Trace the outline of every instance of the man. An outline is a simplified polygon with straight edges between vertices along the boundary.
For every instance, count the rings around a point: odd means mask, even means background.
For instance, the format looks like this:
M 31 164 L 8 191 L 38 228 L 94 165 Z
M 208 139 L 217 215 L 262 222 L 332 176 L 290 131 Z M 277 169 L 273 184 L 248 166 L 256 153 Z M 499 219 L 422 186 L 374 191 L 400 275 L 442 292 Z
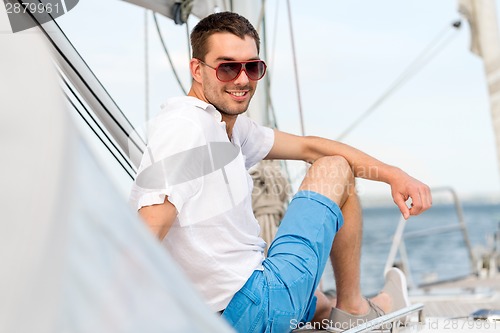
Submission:
M 319 137 L 300 137 L 260 126 L 241 114 L 246 111 L 260 79 L 264 76 L 266 67 L 259 57 L 259 35 L 246 19 L 234 13 L 223 12 L 211 15 L 199 22 L 191 34 L 193 57 L 189 64 L 193 80 L 188 96 L 170 99 L 152 123 L 147 151 L 144 155 L 136 181 L 132 190 L 131 199 L 141 216 L 192 281 L 214 312 L 219 312 L 238 332 L 286 332 L 292 330 L 294 323 L 330 318 L 343 329 L 406 305 L 404 277 L 397 270 L 390 271 L 384 290 L 370 301 L 363 298 L 360 291 L 361 207 L 354 188 L 354 177 L 360 177 L 389 183 L 395 202 L 406 219 L 431 207 L 431 195 L 428 187 L 397 168 L 385 164 L 347 145 Z M 265 259 L 263 255 L 264 243 L 259 236 L 259 227 L 251 208 L 252 181 L 246 170 L 264 158 L 304 160 L 312 165 L 290 205 Z M 319 292 L 314 295 L 329 254 L 331 256 L 337 287 L 336 306 L 333 310 L 327 298 Z M 409 209 L 405 203 L 410 197 L 413 201 Z

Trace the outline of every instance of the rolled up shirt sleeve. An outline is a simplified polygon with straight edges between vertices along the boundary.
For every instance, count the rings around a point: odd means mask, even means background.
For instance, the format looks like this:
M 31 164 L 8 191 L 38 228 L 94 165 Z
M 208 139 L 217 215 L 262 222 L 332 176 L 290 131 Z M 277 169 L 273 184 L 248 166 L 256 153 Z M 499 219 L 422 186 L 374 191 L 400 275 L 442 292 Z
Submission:
M 138 173 L 131 190 L 130 201 L 133 208 L 138 210 L 143 207 L 158 204 L 162 204 L 167 196 L 169 201 L 175 206 L 179 213 L 182 209 L 184 203 L 196 194 L 202 186 L 202 179 L 195 173 L 204 166 L 199 164 L 204 162 L 196 158 L 201 147 L 207 144 L 199 125 L 187 118 L 162 116 L 156 119 L 149 129 L 147 149 L 142 158 Z
M 240 115 L 237 120 L 235 125 L 239 133 L 241 144 L 241 148 L 242 152 L 245 157 L 245 166 L 247 170 L 265 158 L 270 151 L 274 143 L 274 131 L 270 128 L 259 125 L 251 119 L 245 116 Z

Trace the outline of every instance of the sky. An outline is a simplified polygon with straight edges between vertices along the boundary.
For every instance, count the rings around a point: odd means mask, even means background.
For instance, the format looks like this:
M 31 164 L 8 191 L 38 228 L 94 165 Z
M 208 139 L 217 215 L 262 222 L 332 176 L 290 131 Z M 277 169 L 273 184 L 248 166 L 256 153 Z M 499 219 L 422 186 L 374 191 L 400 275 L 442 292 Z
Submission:
M 456 1 L 448 0 L 381 0 L 377 1 L 363 0 L 306 1 L 290 0 L 305 134 L 335 139 L 376 101 L 437 36 L 443 36 L 449 42 L 404 85 L 392 94 L 342 140 L 387 163 L 397 166 L 432 187 L 451 186 L 462 196 L 500 197 L 500 179 L 482 60 L 469 51 L 470 39 L 469 27 L 465 19 L 459 31 L 450 27 L 459 17 Z M 82 0 L 74 9 L 57 20 L 73 43 L 123 111 L 136 126 L 142 126 L 146 120 L 145 35 L 148 41 L 149 77 L 148 111 L 151 116 L 167 98 L 182 95 L 161 46 L 150 14 L 145 25 L 145 10 L 119 0 Z M 280 130 L 300 134 L 299 110 L 286 0 L 267 0 L 266 7 L 267 62 L 271 79 L 271 94 Z M 159 17 L 162 33 L 185 88 L 189 89 L 187 26 L 176 26 L 169 19 Z M 387 184 L 359 180 L 358 189 L 362 197 L 390 198 Z M 303 163 L 290 165 L 295 182 L 303 168 Z M 189 22 L 189 30 L 198 21 L 193 17 Z

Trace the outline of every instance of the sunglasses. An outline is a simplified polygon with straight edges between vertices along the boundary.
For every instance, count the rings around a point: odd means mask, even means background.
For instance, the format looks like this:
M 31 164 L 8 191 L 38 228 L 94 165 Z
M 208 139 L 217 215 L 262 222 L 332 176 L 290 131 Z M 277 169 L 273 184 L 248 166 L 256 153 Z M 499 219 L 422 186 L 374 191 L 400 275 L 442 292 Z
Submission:
M 213 67 L 198 59 L 200 62 L 210 68 L 215 70 L 217 79 L 223 82 L 227 82 L 232 81 L 238 78 L 242 71 L 244 71 L 250 80 L 256 81 L 261 79 L 265 74 L 267 66 L 263 60 L 254 60 L 239 62 L 232 61 L 228 62 L 223 62 L 217 65 L 217 67 Z

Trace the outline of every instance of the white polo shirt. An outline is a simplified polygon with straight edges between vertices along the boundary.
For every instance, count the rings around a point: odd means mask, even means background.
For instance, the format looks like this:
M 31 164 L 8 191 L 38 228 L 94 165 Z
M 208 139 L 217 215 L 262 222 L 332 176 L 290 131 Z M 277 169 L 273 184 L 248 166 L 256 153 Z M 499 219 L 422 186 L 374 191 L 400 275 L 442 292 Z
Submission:
M 150 205 L 163 203 L 166 195 L 178 211 L 177 218 L 162 243 L 188 276 L 214 311 L 219 311 L 225 308 L 235 293 L 243 286 L 254 270 L 262 268 L 263 254 L 265 243 L 259 236 L 260 227 L 253 214 L 251 200 L 253 182 L 247 170 L 261 160 L 269 153 L 274 141 L 274 132 L 269 128 L 260 126 L 246 116 L 238 116 L 229 142 L 222 116 L 213 106 L 193 97 L 186 96 L 170 99 L 162 106 L 162 110 L 151 123 L 149 130 L 148 150 L 143 156 L 136 180 L 133 185 L 130 199 L 135 209 Z

